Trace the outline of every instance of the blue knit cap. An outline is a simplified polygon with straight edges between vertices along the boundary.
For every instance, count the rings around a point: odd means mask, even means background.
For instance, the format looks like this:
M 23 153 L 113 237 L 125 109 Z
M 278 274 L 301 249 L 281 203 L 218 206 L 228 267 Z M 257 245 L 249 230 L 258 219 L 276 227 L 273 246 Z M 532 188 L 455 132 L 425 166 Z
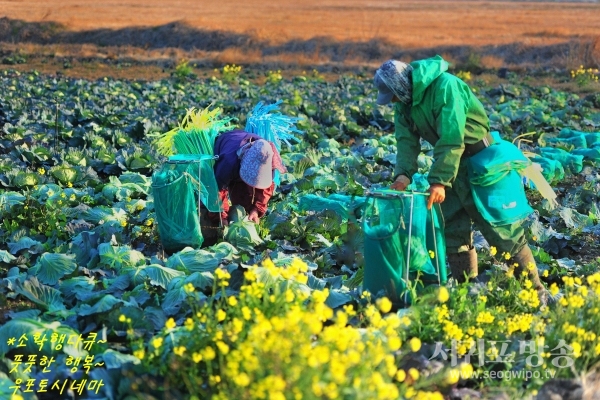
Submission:
M 377 100 L 377 104 L 388 104 L 392 99 L 394 95 L 403 103 L 408 104 L 412 104 L 412 73 L 413 67 L 409 64 L 394 60 L 387 60 L 375 73 L 374 83 L 379 92 Z

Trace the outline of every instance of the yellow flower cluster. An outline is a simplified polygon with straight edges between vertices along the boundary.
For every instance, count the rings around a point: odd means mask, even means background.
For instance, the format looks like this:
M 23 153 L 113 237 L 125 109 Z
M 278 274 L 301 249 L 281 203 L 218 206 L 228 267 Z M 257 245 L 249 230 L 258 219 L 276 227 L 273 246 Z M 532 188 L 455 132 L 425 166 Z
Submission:
M 215 271 L 215 276 L 217 279 L 219 287 L 220 286 L 224 287 L 229 286 L 229 282 L 228 282 L 231 277 L 231 276 L 227 270 L 219 268 L 218 267 Z
M 438 294 L 437 298 L 440 303 L 444 303 L 449 300 L 450 296 L 448 289 L 444 286 L 440 286 L 438 290 Z
M 235 82 L 238 78 L 242 69 L 242 67 L 241 66 L 237 66 L 234 64 L 230 65 L 225 65 L 222 70 L 222 77 L 224 81 L 229 82 Z M 217 78 L 212 77 L 215 79 Z
M 588 82 L 598 82 L 599 78 L 598 76 L 599 70 L 597 69 L 589 68 L 585 69 L 581 64 L 577 70 L 571 70 L 571 78 L 575 80 L 580 84 L 584 84 Z
M 532 288 L 528 288 L 520 291 L 518 295 L 519 298 L 523 303 L 525 305 L 532 308 L 538 308 L 540 304 L 539 298 L 538 294 L 536 290 Z M 527 282 L 532 283 L 529 281 L 525 281 Z
M 472 79 L 471 72 L 469 71 L 459 71 L 456 75 L 458 78 L 464 81 L 469 81 Z
M 559 304 L 564 307 L 579 308 L 583 307 L 585 304 L 585 298 L 578 294 L 569 294 L 559 299 Z
M 446 334 L 446 338 L 448 341 L 455 340 L 459 341 L 463 339 L 464 334 L 461 328 L 457 325 L 451 321 L 447 320 L 444 323 L 443 330 Z
M 587 282 L 590 288 L 595 292 L 596 296 L 600 296 L 600 273 L 596 273 L 587 277 Z
M 594 341 L 597 339 L 597 335 L 595 333 L 576 326 L 567 322 L 566 321 L 563 325 L 564 334 L 568 335 L 572 334 L 582 341 Z
M 474 326 L 470 326 L 467 330 L 468 337 L 469 336 L 473 336 L 477 338 L 482 338 L 485 332 L 482 328 L 475 328 Z
M 225 295 L 224 285 L 231 277 L 225 269 L 215 270 L 215 287 L 222 295 L 204 303 L 179 327 L 172 317 L 166 321 L 164 332 L 170 340 L 165 343 L 162 337 L 153 338 L 143 361 L 161 363 L 165 353 L 178 367 L 168 369 L 175 372 L 192 365 L 213 399 L 248 398 L 258 399 L 319 398 L 332 399 L 342 397 L 390 399 L 404 398 L 421 399 L 442 399 L 441 394 L 423 389 L 418 370 L 399 371 L 397 358 L 403 343 L 400 333 L 411 323 L 410 317 L 390 313 L 393 304 L 386 298 L 381 298 L 374 304 L 369 303 L 357 311 L 350 303 L 336 312 L 326 304 L 330 294 L 329 289 L 306 291 L 305 285 L 308 266 L 298 258 L 286 267 L 277 267 L 269 260 L 248 269 L 239 296 Z M 419 351 L 422 344 L 418 337 L 412 337 L 407 344 L 409 351 Z M 196 294 L 192 287 L 185 285 L 184 290 L 192 299 Z M 354 318 L 362 320 L 360 328 L 348 322 Z
M 283 78 L 283 76 L 281 74 L 281 70 L 277 70 L 275 71 L 268 71 L 267 74 L 267 81 L 271 83 L 276 83 L 282 80 Z
M 237 66 L 234 64 L 230 65 L 225 65 L 223 68 L 223 73 L 226 74 L 238 74 L 240 73 L 242 68 L 241 66 Z
M 507 322 L 507 331 L 509 335 L 515 332 L 526 332 L 531 329 L 534 318 L 533 314 L 524 313 L 522 314 L 517 314 L 513 316 L 508 317 Z
M 490 324 L 494 322 L 495 317 L 488 311 L 482 311 L 477 315 L 476 320 L 477 324 Z
M 441 323 L 447 319 L 449 318 L 449 311 L 446 305 L 444 304 L 440 307 L 435 307 L 434 310 L 434 315 L 436 315 L 437 320 L 440 324 Z

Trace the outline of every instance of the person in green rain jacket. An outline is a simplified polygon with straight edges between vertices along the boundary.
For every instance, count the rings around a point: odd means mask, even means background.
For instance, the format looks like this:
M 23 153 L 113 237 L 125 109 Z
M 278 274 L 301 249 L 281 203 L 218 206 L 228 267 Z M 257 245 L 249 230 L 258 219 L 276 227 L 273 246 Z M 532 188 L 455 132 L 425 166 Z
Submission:
M 490 133 L 489 121 L 483 106 L 465 82 L 447 72 L 448 63 L 438 56 L 408 64 L 393 60 L 386 61 L 375 73 L 374 83 L 379 91 L 377 104 L 395 103 L 395 130 L 398 149 L 394 181 L 390 188 L 402 191 L 410 184 L 412 175 L 417 172 L 417 157 L 421 151 L 420 138 L 434 145 L 433 153 L 434 161 L 428 174 L 429 192 L 428 209 L 435 203 L 440 203 L 444 218 L 448 259 L 452 275 L 459 282 L 465 281 L 466 277 L 475 278 L 478 274 L 477 254 L 473 245 L 472 222 L 478 228 L 489 243 L 500 251 L 511 255 L 510 265 L 515 265 L 515 275 L 528 274 L 543 304 L 546 300 L 546 290 L 540 281 L 534 258 L 526 240 L 522 221 L 508 225 L 494 226 L 488 222 L 478 210 L 474 202 L 467 170 L 467 159 L 495 142 Z

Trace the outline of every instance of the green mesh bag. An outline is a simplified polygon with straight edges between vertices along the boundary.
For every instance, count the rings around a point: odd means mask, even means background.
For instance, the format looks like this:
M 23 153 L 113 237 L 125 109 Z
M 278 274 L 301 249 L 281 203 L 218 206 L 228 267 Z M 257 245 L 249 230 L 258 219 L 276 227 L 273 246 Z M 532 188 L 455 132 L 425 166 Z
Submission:
M 514 144 L 496 137 L 495 143 L 474 155 L 469 157 L 467 166 L 474 203 L 484 219 L 494 226 L 512 224 L 525 218 L 534 211 L 529 205 L 524 189 L 520 173 L 532 163 Z
M 576 155 L 580 155 L 584 157 L 584 160 L 587 160 L 592 161 L 596 163 L 600 162 L 600 147 L 596 148 L 589 148 L 573 149 L 570 154 Z
M 538 156 L 529 157 L 532 162 L 540 164 L 542 168 L 542 174 L 546 180 L 550 183 L 563 180 L 565 175 L 565 171 L 563 165 L 559 161 L 544 157 Z
M 566 137 L 548 138 L 546 142 L 556 145 L 560 145 L 573 146 L 576 148 L 587 148 L 587 142 L 586 138 L 584 134 L 575 135 L 570 137 Z
M 171 252 L 178 251 L 187 246 L 198 247 L 202 245 L 203 239 L 199 214 L 201 202 L 211 212 L 221 212 L 218 190 L 213 170 L 213 155 L 190 155 L 182 154 L 173 156 L 157 171 L 152 175 L 152 191 L 159 234 L 162 243 L 165 250 Z
M 439 205 L 435 205 L 431 210 L 427 210 L 427 193 L 401 192 L 389 190 L 378 190 L 369 193 L 363 220 L 364 240 L 364 257 L 365 261 L 363 287 L 374 295 L 383 290 L 388 298 L 398 304 L 409 304 L 413 299 L 409 298 L 409 282 L 419 277 L 422 284 L 445 284 L 447 280 L 445 245 L 443 221 Z
M 558 138 L 571 138 L 583 135 L 585 139 L 585 146 L 578 146 L 579 148 L 583 147 L 587 147 L 589 148 L 593 147 L 600 146 L 600 132 L 591 132 L 593 133 L 587 132 L 579 131 L 568 128 L 563 128 L 559 133 Z
M 544 147 L 540 147 L 539 151 L 542 157 L 553 159 L 560 162 L 563 165 L 564 169 L 569 171 L 574 174 L 582 172 L 583 167 L 583 155 L 574 155 L 562 149 L 558 148 Z

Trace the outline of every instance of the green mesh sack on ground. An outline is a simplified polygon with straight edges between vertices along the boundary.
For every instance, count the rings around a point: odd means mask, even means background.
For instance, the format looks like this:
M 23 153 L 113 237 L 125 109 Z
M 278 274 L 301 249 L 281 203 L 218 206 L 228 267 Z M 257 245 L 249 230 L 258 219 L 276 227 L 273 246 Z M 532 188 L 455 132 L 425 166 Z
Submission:
M 564 128 L 558 133 L 558 138 L 571 138 L 583 135 L 586 142 L 586 146 L 578 146 L 581 147 L 585 147 L 592 148 L 590 147 L 600 146 L 600 132 L 591 132 L 593 133 L 587 132 L 579 131 L 568 128 Z
M 318 195 L 308 194 L 300 197 L 298 205 L 298 209 L 302 211 L 316 211 L 316 212 L 328 210 L 334 211 L 338 215 L 339 215 L 344 223 L 350 220 L 354 221 L 356 211 L 364 206 L 366 198 L 359 196 L 353 196 L 333 194 L 326 198 Z
M 579 135 L 574 135 L 570 137 L 566 137 L 548 138 L 546 142 L 556 145 L 574 146 L 576 148 L 587 148 L 587 142 L 586 138 L 584 134 L 577 134 Z
M 542 174 L 546 180 L 550 183 L 564 179 L 565 172 L 563 166 L 559 161 L 539 156 L 529 157 L 532 162 L 540 164 L 542 168 Z
M 418 277 L 422 284 L 432 283 L 443 284 L 447 281 L 445 257 L 445 244 L 441 214 L 439 206 L 427 211 L 427 195 L 423 193 L 401 192 L 386 190 L 380 190 L 369 193 L 363 219 L 364 241 L 364 256 L 365 262 L 363 288 L 375 294 L 381 291 L 394 302 L 398 304 L 409 304 L 413 299 L 409 298 L 409 283 Z
M 583 148 L 579 149 L 573 149 L 570 154 L 576 155 L 580 155 L 584 157 L 584 160 L 587 160 L 595 162 L 600 162 L 600 148 Z
M 583 155 L 574 155 L 562 149 L 549 147 L 543 147 L 539 148 L 540 154 L 544 157 L 553 159 L 561 163 L 564 169 L 568 170 L 572 173 L 580 173 L 583 168 Z
M 173 156 L 157 171 L 152 175 L 152 191 L 157 222 L 160 239 L 165 250 L 171 252 L 178 251 L 187 246 L 198 247 L 202 245 L 203 239 L 199 214 L 201 202 L 209 211 L 220 212 L 220 205 L 217 186 L 212 167 L 213 156 L 209 155 L 187 155 L 181 154 Z
M 595 148 L 600 147 L 600 132 L 596 132 L 598 133 L 591 133 L 585 134 L 586 142 L 588 147 L 591 148 Z

